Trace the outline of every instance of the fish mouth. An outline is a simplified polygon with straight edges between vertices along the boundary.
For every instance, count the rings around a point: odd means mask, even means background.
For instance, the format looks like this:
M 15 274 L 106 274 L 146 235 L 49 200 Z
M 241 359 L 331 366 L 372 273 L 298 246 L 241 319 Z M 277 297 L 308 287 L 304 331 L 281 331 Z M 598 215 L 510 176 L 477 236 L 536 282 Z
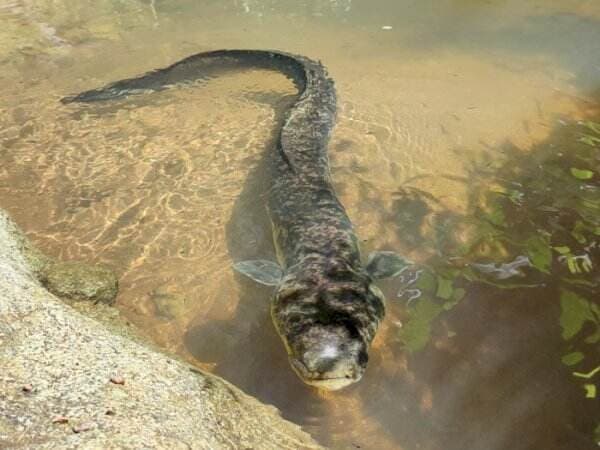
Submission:
M 360 380 L 361 377 L 356 378 L 348 376 L 330 377 L 323 376 L 310 371 L 302 362 L 295 358 L 290 357 L 289 360 L 294 371 L 304 383 L 317 388 L 320 389 L 331 391 L 339 390 L 352 384 Z

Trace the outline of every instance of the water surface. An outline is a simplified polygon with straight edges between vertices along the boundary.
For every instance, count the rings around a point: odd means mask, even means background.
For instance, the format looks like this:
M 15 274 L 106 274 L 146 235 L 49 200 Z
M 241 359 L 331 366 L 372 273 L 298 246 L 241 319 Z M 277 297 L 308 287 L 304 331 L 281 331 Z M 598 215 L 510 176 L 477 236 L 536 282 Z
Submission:
M 271 403 L 326 445 L 341 449 L 596 449 L 600 408 L 590 385 L 598 385 L 598 274 L 599 158 L 595 131 L 584 123 L 600 123 L 600 7 L 595 0 L 525 1 L 242 1 L 79 1 L 76 5 L 53 1 L 1 0 L 0 9 L 0 203 L 43 251 L 57 258 L 105 263 L 115 269 L 121 281 L 117 307 L 153 341 L 200 367 L 219 374 L 265 402 Z M 264 208 L 261 156 L 270 151 L 277 122 L 295 94 L 292 83 L 276 72 L 252 71 L 227 76 L 200 87 L 187 87 L 102 106 L 63 106 L 60 97 L 167 65 L 191 53 L 222 48 L 276 48 L 322 60 L 337 84 L 340 114 L 329 150 L 336 187 L 363 243 L 363 250 L 394 249 L 416 262 L 417 282 L 406 278 L 381 283 L 388 298 L 387 318 L 373 346 L 369 369 L 361 383 L 338 393 L 318 393 L 304 386 L 289 369 L 282 345 L 271 324 L 268 309 L 270 291 L 240 278 L 230 270 L 233 261 L 274 255 Z M 506 278 L 493 271 L 517 261 L 514 274 Z M 518 257 L 529 257 L 530 264 L 521 268 Z M 586 254 L 592 268 L 582 267 Z

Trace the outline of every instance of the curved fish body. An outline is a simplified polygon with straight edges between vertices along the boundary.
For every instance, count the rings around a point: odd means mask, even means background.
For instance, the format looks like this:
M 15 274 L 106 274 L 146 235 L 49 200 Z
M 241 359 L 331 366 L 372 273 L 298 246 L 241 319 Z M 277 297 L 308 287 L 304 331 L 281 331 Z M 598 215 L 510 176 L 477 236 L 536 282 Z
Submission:
M 369 346 L 384 315 L 384 296 L 374 284 L 374 277 L 391 276 L 401 271 L 404 263 L 389 252 L 378 253 L 363 265 L 357 239 L 352 224 L 333 187 L 328 163 L 327 146 L 336 115 L 336 96 L 333 82 L 320 63 L 304 57 L 276 51 L 250 50 L 218 50 L 194 55 L 165 68 L 138 77 L 120 81 L 64 99 L 64 103 L 101 101 L 152 91 L 161 90 L 176 84 L 207 80 L 225 72 L 247 68 L 261 68 L 280 71 L 293 80 L 299 91 L 299 96 L 287 113 L 276 142 L 276 149 L 268 155 L 269 184 L 267 209 L 271 220 L 279 264 L 260 260 L 238 263 L 235 268 L 257 281 L 276 286 L 270 306 L 273 322 L 286 347 L 292 368 L 305 383 L 324 389 L 335 390 L 357 381 L 362 377 L 367 364 Z

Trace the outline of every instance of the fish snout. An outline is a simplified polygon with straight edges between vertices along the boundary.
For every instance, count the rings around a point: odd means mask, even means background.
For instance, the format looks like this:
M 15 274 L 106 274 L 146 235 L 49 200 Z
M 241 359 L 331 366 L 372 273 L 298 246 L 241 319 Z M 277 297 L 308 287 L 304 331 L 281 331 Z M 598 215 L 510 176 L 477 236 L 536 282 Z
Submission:
M 365 347 L 361 340 L 352 336 L 344 326 L 313 326 L 309 331 L 301 335 L 291 346 L 290 362 L 294 370 L 305 383 L 320 388 L 328 390 L 337 390 L 356 382 L 360 380 L 365 370 L 368 359 Z

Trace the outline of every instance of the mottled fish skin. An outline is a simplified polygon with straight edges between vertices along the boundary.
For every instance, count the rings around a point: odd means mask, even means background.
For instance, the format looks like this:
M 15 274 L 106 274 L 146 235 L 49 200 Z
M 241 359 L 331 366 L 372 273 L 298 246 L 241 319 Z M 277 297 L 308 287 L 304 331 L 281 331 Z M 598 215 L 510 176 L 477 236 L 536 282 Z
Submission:
M 261 68 L 280 71 L 294 81 L 300 93 L 296 102 L 287 113 L 277 141 L 277 149 L 269 155 L 270 186 L 267 205 L 273 228 L 275 245 L 284 273 L 271 302 L 272 319 L 287 349 L 292 367 L 305 383 L 334 391 L 357 381 L 362 377 L 368 361 L 368 351 L 384 313 L 384 297 L 362 265 L 358 242 L 352 224 L 336 195 L 332 183 L 327 152 L 327 146 L 336 115 L 336 97 L 334 85 L 322 64 L 305 57 L 277 51 L 249 50 L 220 50 L 191 56 L 168 67 L 154 71 L 140 77 L 119 81 L 104 87 L 63 99 L 63 102 L 93 102 L 164 89 L 175 84 L 212 78 L 228 71 L 250 68 Z

